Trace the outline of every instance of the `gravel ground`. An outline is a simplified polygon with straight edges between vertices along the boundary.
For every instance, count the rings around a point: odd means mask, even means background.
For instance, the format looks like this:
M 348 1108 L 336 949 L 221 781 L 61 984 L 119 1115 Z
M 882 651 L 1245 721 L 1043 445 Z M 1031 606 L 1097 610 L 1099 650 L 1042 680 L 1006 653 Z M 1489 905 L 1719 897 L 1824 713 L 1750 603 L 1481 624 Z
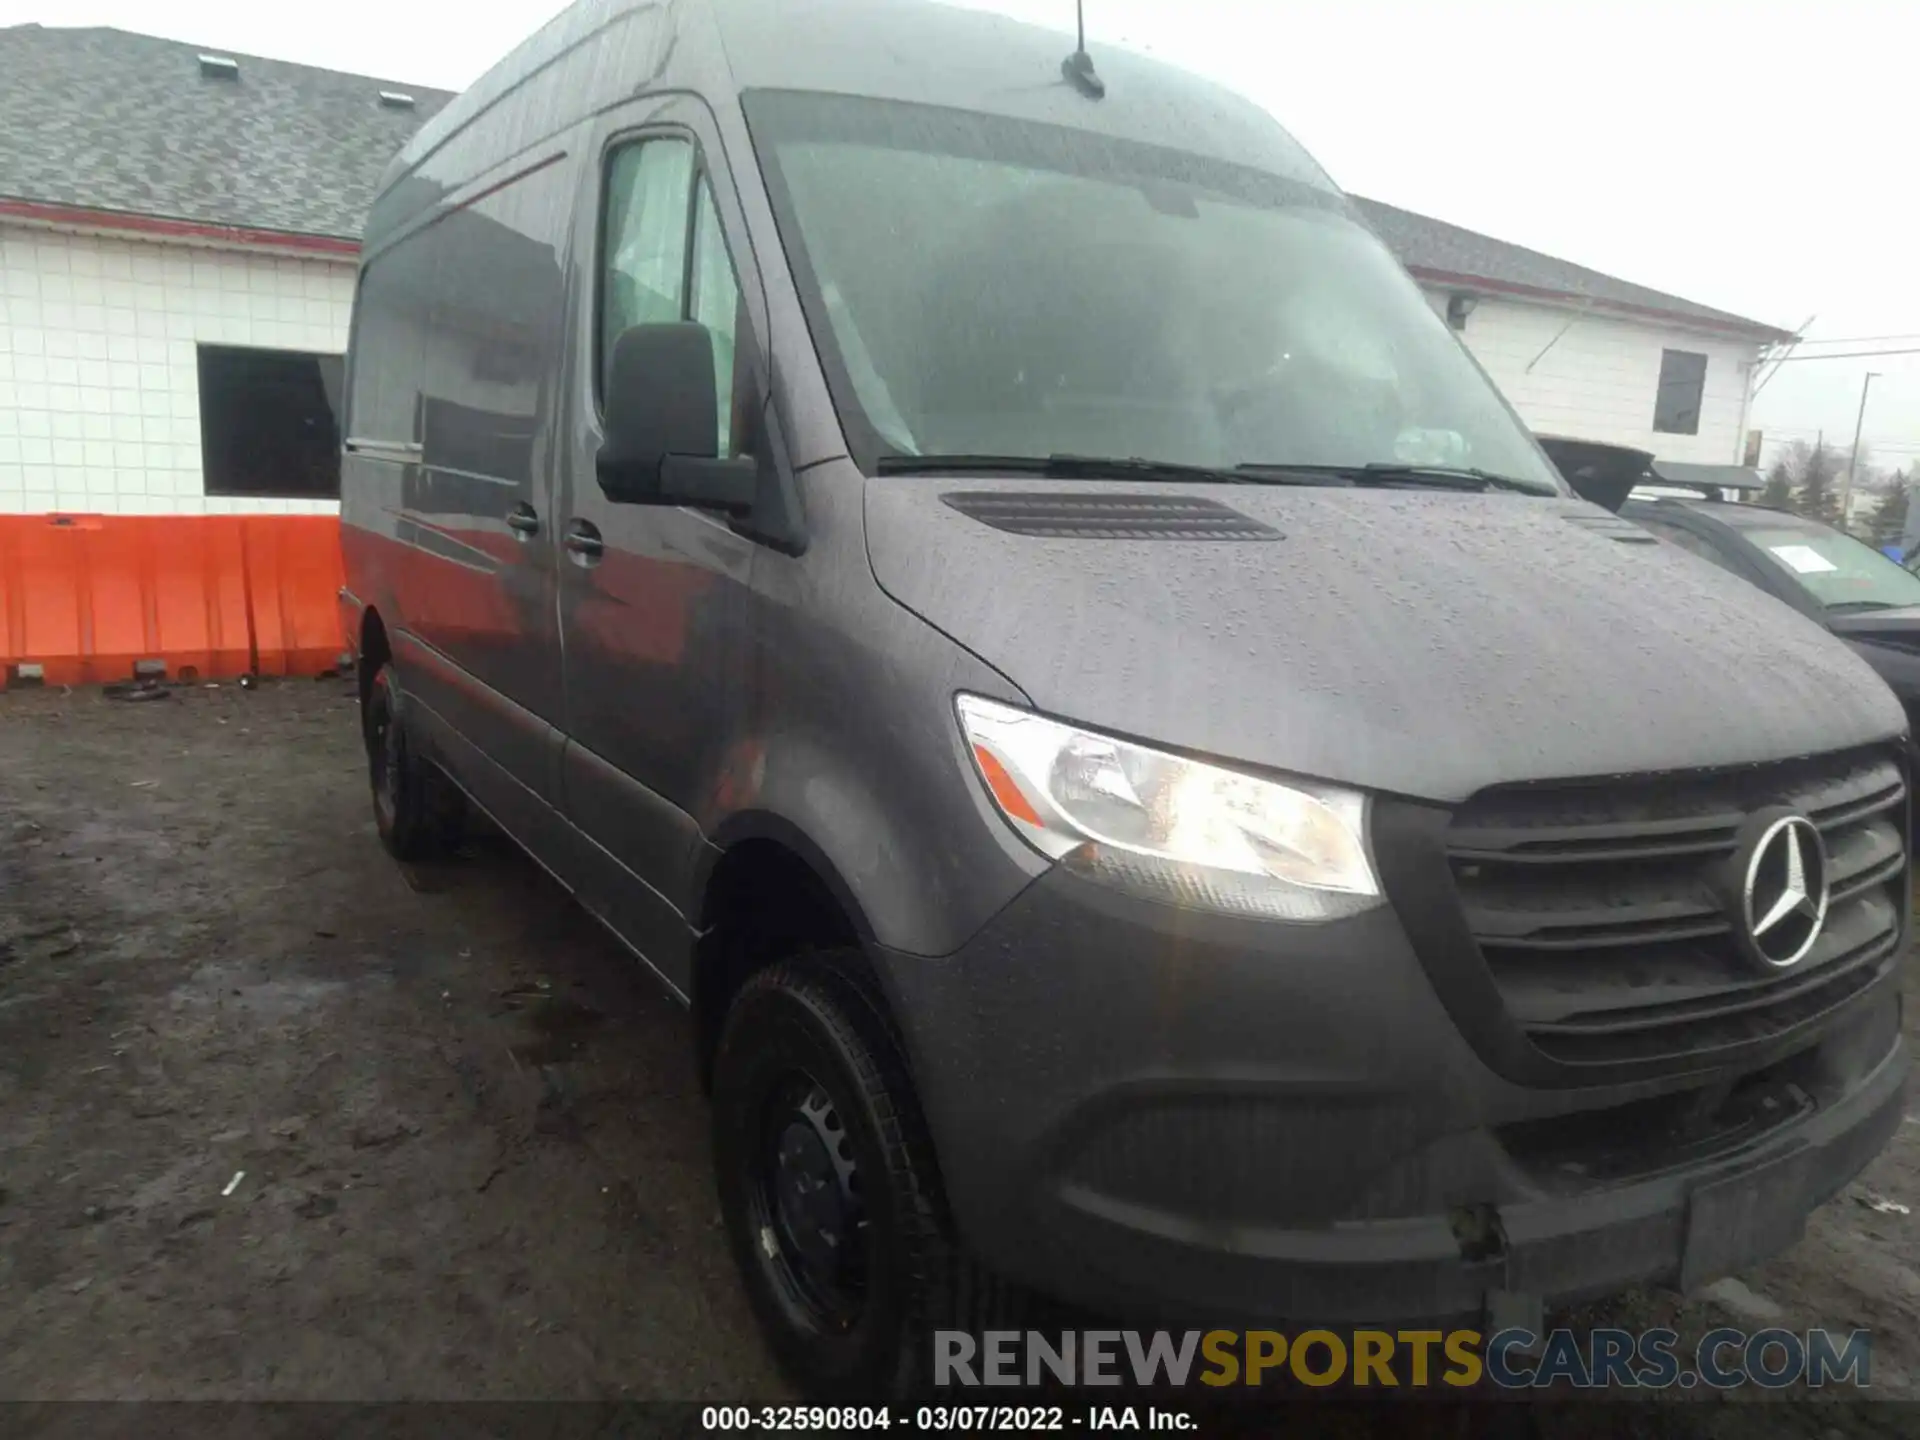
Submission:
M 112 702 L 97 691 L 0 694 L 0 1399 L 681 1399 L 731 1403 L 787 1398 L 753 1330 L 712 1199 L 705 1121 L 680 1012 L 548 879 L 503 841 L 483 839 L 445 868 L 402 870 L 374 839 L 349 684 L 331 680 L 177 690 L 155 703 Z M 1920 1400 L 1920 1117 L 1850 1191 L 1821 1211 L 1795 1250 L 1703 1298 L 1637 1294 L 1581 1320 L 1873 1330 L 1875 1395 Z M 1920 1406 L 1769 1405 L 1766 1429 L 1813 1435 L 1914 1433 Z M 1660 1406 L 1660 1433 L 1755 1434 L 1757 1412 L 1743 1403 Z M 1871 1207 L 1878 1196 L 1915 1207 L 1912 1215 Z M 1558 1434 L 1591 1434 L 1569 1413 Z
M 176 691 L 165 702 L 114 703 L 91 691 L 0 696 L 0 1044 L 0 1397 L 265 1399 L 741 1397 L 778 1393 L 725 1249 L 709 1178 L 705 1120 L 678 1009 L 549 880 L 502 841 L 444 869 L 402 871 L 375 839 L 348 685 L 328 681 Z

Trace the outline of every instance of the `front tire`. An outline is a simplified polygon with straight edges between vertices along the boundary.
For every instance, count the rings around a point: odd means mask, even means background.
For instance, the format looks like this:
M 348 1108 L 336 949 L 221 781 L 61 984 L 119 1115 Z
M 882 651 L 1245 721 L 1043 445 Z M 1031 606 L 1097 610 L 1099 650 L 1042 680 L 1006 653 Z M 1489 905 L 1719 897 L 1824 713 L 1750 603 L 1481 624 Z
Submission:
M 370 683 L 363 719 L 376 824 L 383 845 L 395 859 L 410 863 L 440 858 L 457 845 L 461 826 L 461 798 L 450 782 L 416 752 L 405 722 L 405 700 L 391 661 L 381 664 Z
M 780 1367 L 809 1396 L 824 1402 L 901 1402 L 920 1394 L 930 1375 L 934 1329 L 981 1330 L 1006 1308 L 1013 1293 L 968 1258 L 953 1236 L 931 1147 L 897 1038 L 883 1007 L 845 957 L 821 956 L 777 965 L 750 978 L 729 1011 L 715 1061 L 712 1120 L 717 1179 L 730 1242 L 756 1316 Z

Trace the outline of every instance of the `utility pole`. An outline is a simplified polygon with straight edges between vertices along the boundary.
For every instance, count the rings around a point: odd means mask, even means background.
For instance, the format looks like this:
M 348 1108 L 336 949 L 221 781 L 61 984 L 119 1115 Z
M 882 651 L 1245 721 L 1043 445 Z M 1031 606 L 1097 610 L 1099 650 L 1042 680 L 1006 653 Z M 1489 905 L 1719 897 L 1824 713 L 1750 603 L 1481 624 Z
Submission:
M 1840 521 L 1842 529 L 1848 525 L 1850 518 L 1850 503 L 1861 443 L 1865 409 L 1872 380 L 1879 377 L 1879 372 L 1867 372 L 1863 383 L 1862 394 L 1856 425 L 1856 431 L 1845 483 L 1843 488 Z

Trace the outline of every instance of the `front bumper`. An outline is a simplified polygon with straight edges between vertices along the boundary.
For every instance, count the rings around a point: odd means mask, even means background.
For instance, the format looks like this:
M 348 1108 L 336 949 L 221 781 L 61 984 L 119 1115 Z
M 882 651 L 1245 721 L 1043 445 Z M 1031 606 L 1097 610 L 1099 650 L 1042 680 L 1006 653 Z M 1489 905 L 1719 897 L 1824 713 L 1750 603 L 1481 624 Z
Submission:
M 883 952 L 877 957 L 903 1026 L 955 1217 L 968 1244 L 1002 1272 L 1041 1291 L 1117 1315 L 1210 1325 L 1252 1321 L 1401 1322 L 1479 1317 L 1503 1294 L 1563 1303 L 1649 1281 L 1690 1285 L 1762 1258 L 1793 1242 L 1809 1212 L 1872 1160 L 1899 1122 L 1909 1057 L 1899 1038 L 1898 982 L 1877 985 L 1817 1027 L 1741 1057 L 1739 1067 L 1602 1087 L 1533 1090 L 1495 1075 L 1460 1036 L 1390 908 L 1326 925 L 1288 926 L 1204 916 L 1122 896 L 1062 870 L 1038 880 L 962 951 L 938 960 Z

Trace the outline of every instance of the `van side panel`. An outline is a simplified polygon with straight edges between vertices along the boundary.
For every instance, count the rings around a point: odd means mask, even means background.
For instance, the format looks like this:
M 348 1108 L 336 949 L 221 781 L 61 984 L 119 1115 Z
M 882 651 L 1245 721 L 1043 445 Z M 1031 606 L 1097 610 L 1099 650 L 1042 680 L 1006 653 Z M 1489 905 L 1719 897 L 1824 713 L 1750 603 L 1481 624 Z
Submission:
M 563 133 L 452 184 L 410 176 L 379 197 L 368 232 L 384 229 L 384 239 L 368 246 L 356 315 L 348 464 L 343 477 L 343 536 L 350 590 L 379 614 L 429 744 L 483 757 L 481 764 L 452 766 L 475 799 L 536 849 L 555 832 L 555 772 L 564 717 L 554 596 L 555 549 L 550 529 L 552 442 L 577 164 Z M 498 113 L 510 118 L 518 104 L 510 99 Z
M 413 633 L 454 663 L 461 678 L 444 711 L 451 723 L 536 794 L 550 795 L 546 770 L 563 713 L 554 604 L 555 549 L 551 529 L 551 457 L 570 203 L 576 165 L 558 147 L 518 159 L 475 183 L 471 197 L 401 244 L 420 261 L 415 281 L 425 290 L 430 317 L 421 384 L 422 464 L 411 474 L 405 512 L 417 527 L 408 608 Z

